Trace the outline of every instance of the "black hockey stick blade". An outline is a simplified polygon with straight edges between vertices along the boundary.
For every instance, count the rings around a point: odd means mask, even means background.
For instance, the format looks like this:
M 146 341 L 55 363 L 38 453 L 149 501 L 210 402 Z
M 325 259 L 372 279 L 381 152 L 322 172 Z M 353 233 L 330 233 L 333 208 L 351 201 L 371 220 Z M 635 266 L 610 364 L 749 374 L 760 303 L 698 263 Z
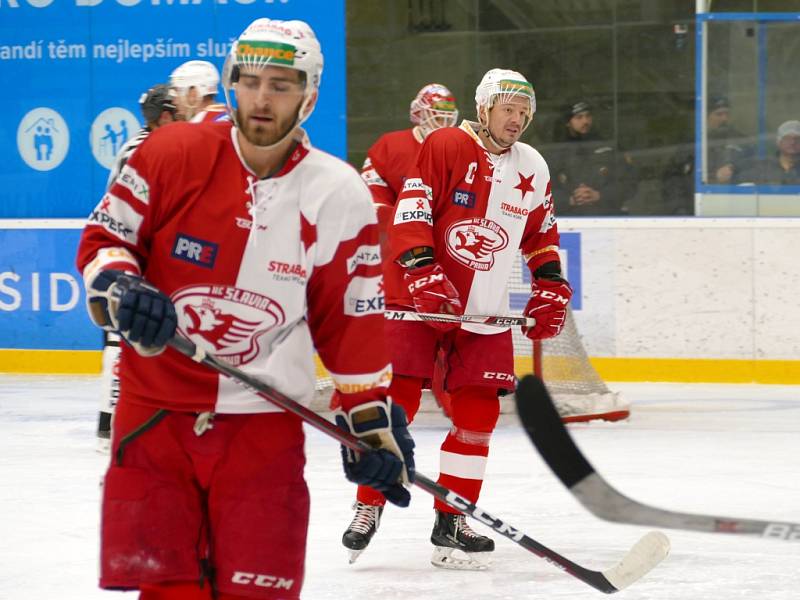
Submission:
M 417 472 L 414 485 L 429 493 L 441 501 L 490 527 L 495 531 L 586 584 L 605 593 L 614 593 L 632 584 L 664 559 L 669 549 L 669 540 L 660 532 L 651 532 L 638 541 L 620 562 L 605 571 L 593 571 L 575 563 L 530 537 L 501 519 L 493 516 L 462 496 Z M 328 435 L 350 449 L 362 452 L 372 450 L 366 443 L 318 414 L 279 392 L 259 379 L 206 352 L 187 339 L 175 336 L 169 343 L 170 347 L 189 358 L 225 375 L 266 400 L 301 418 L 311 426 Z
M 542 381 L 533 376 L 525 376 L 519 384 L 516 399 L 518 412 L 524 427 L 537 450 L 553 472 L 587 510 L 599 518 L 619 523 L 705 532 L 737 534 L 800 542 L 800 523 L 790 523 L 688 513 L 666 510 L 641 503 L 626 496 L 611 486 L 603 477 L 598 474 L 579 449 L 558 415 L 550 395 Z

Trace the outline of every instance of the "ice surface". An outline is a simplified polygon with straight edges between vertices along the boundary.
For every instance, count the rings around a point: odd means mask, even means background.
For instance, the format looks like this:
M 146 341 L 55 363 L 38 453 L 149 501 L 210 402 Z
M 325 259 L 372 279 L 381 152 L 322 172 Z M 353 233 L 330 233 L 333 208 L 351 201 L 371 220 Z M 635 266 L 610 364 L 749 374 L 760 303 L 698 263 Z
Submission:
M 800 388 L 787 386 L 656 385 L 612 385 L 633 401 L 633 417 L 627 423 L 572 426 L 572 433 L 597 470 L 615 487 L 638 501 L 676 510 L 800 522 Z M 97 378 L 1 376 L 0 381 L 0 600 L 77 600 L 133 598 L 137 595 L 103 592 L 96 588 L 98 543 L 99 483 L 107 458 L 94 452 L 98 386 Z M 337 445 L 316 431 L 308 432 L 308 479 L 313 498 L 304 599 L 440 600 L 600 598 L 600 594 L 499 535 L 492 569 L 487 572 L 442 571 L 430 566 L 431 499 L 416 489 L 410 509 L 387 508 L 380 531 L 355 565 L 350 566 L 339 538 L 350 519 L 354 488 L 343 479 Z M 584 510 L 551 474 L 511 416 L 504 416 L 493 438 L 486 482 L 479 505 L 546 545 L 588 568 L 603 570 L 615 563 L 649 529 L 602 522 Z M 800 596 L 800 543 L 666 530 L 672 542 L 672 554 L 648 576 L 618 595 L 629 600 L 797 600 Z M 433 478 L 438 473 L 438 447 L 447 431 L 444 419 L 423 414 L 413 428 L 418 447 L 418 469 Z

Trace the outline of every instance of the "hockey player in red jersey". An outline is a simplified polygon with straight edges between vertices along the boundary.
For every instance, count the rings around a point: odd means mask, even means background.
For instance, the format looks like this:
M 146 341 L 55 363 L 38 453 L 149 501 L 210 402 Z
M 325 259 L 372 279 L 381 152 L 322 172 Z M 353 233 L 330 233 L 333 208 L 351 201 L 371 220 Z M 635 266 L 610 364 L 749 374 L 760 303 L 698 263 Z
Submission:
M 303 580 L 309 497 L 305 481 L 302 421 L 165 346 L 176 332 L 290 397 L 308 404 L 314 391 L 313 345 L 332 376 L 343 403 L 336 422 L 380 447 L 359 456 L 342 452 L 345 474 L 352 482 L 374 486 L 399 506 L 408 505 L 409 494 L 400 481 L 413 481 L 413 447 L 402 408 L 386 397 L 392 370 L 384 343 L 381 264 L 368 258 L 378 253 L 376 219 L 368 191 L 355 170 L 338 159 L 313 148 L 300 125 L 310 116 L 317 99 L 324 58 L 313 31 L 305 22 L 258 19 L 233 44 L 225 65 L 223 83 L 233 123 L 176 124 L 156 131 L 141 144 L 92 213 L 80 241 L 77 262 L 85 282 L 90 315 L 104 329 L 118 331 L 125 339 L 120 366 L 120 396 L 113 422 L 111 460 L 103 485 L 100 587 L 140 591 L 140 600 L 299 599 Z
M 432 83 L 422 87 L 410 104 L 410 118 L 413 128 L 389 132 L 381 136 L 369 149 L 361 171 L 362 177 L 369 187 L 375 204 L 381 230 L 385 232 L 387 220 L 402 189 L 403 181 L 413 166 L 420 147 L 425 138 L 433 131 L 442 127 L 451 127 L 457 124 L 458 114 L 455 98 L 448 88 L 440 84 Z
M 208 61 L 193 60 L 182 64 L 171 73 L 169 82 L 182 119 L 196 123 L 202 122 L 225 121 L 229 119 L 226 105 L 217 102 L 218 86 L 220 82 L 220 76 L 215 66 Z
M 508 305 L 507 283 L 520 249 L 532 274 L 532 292 L 524 313 L 536 319 L 536 325 L 525 332 L 532 340 L 558 335 L 563 325 L 572 289 L 562 277 L 558 249 L 559 238 L 553 209 L 548 168 L 542 156 L 530 146 L 517 141 L 534 116 L 535 97 L 532 85 L 520 72 L 494 68 L 485 75 L 476 89 L 477 122 L 464 121 L 459 128 L 438 129 L 427 137 L 401 191 L 389 226 L 390 259 L 396 261 L 399 268 L 386 272 L 387 308 L 432 313 L 503 314 Z M 490 438 L 499 414 L 498 390 L 513 390 L 515 380 L 511 331 L 481 325 L 409 322 L 389 320 L 386 325 L 387 337 L 391 342 L 394 371 L 391 394 L 412 420 L 419 406 L 421 391 L 432 377 L 436 352 L 442 347 L 447 353 L 446 389 L 450 392 L 452 428 L 441 446 L 439 482 L 474 502 L 478 500 L 488 455 Z M 437 500 L 432 536 L 434 565 L 449 568 L 486 568 L 486 553 L 494 550 L 494 541 L 473 531 L 462 515 Z M 365 547 L 377 528 L 384 500 L 379 493 L 365 491 L 358 500 L 375 508 L 350 535 Z M 466 559 L 452 553 L 455 549 L 467 553 Z

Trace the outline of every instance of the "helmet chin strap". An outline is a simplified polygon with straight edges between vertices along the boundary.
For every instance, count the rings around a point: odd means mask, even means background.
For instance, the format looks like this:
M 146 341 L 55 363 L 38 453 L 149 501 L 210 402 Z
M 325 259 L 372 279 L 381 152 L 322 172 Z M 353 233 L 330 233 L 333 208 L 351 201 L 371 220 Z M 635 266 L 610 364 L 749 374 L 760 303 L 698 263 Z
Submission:
M 507 144 L 501 142 L 494 137 L 489 129 L 488 114 L 489 106 L 484 106 L 484 113 L 479 113 L 478 117 L 481 128 L 481 132 L 492 141 L 493 144 L 499 148 L 504 149 L 510 148 L 515 143 Z M 522 127 L 520 135 L 524 132 L 533 120 L 529 117 L 527 121 Z M 486 123 L 484 124 L 483 114 L 486 118 Z
M 479 123 L 481 126 L 481 133 L 488 137 L 495 146 L 502 149 L 506 149 L 510 148 L 514 144 L 506 144 L 499 141 L 494 137 L 489 129 L 488 116 L 489 107 L 484 107 L 484 113 L 479 113 Z M 484 114 L 486 118 L 486 123 L 484 123 Z

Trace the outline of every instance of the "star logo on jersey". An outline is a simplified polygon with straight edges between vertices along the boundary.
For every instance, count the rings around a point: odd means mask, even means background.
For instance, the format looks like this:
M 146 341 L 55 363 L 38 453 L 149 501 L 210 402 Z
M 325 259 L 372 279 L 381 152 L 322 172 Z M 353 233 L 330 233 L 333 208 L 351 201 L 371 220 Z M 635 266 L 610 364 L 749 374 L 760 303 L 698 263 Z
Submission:
M 245 365 L 253 360 L 260 352 L 259 339 L 270 331 L 285 324 L 285 313 L 281 306 L 272 299 L 258 293 L 228 285 L 200 285 L 181 288 L 171 296 L 178 315 L 178 329 L 180 333 L 208 352 L 213 353 L 235 366 Z
M 535 189 L 532 184 L 532 182 L 535 176 L 535 173 L 533 173 L 528 177 L 522 176 L 524 174 L 517 172 L 520 179 L 519 183 L 513 188 L 520 190 L 522 195 L 522 200 L 524 203 L 525 195 L 529 192 L 533 193 Z
M 110 204 L 110 200 L 108 196 L 104 196 L 101 202 L 100 210 L 104 212 L 108 212 Z

